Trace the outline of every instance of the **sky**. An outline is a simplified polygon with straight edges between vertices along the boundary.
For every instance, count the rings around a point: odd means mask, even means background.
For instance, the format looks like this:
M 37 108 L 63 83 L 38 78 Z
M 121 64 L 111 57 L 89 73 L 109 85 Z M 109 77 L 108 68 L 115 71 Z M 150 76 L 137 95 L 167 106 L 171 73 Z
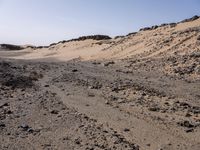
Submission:
M 140 28 L 164 23 L 175 22 L 191 17 L 195 15 L 200 15 L 200 0 L 0 0 L 0 43 L 6 43 L 23 45 L 27 44 L 38 45 L 46 45 L 63 40 L 74 38 L 85 35 L 102 34 L 113 36 L 121 35 L 125 35 L 131 32 L 138 31 Z

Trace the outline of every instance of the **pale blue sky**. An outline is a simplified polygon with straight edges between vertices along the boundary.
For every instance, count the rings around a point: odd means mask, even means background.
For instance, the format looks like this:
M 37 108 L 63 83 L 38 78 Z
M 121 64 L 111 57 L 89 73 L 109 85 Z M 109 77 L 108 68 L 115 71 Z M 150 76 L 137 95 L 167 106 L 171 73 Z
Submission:
M 45 45 L 62 40 L 78 37 L 83 35 L 100 34 L 107 34 L 111 36 L 121 35 L 136 31 L 141 27 L 154 25 L 169 22 L 174 22 L 197 15 L 200 15 L 200 0 L 0 0 L 0 43 L 27 44 Z

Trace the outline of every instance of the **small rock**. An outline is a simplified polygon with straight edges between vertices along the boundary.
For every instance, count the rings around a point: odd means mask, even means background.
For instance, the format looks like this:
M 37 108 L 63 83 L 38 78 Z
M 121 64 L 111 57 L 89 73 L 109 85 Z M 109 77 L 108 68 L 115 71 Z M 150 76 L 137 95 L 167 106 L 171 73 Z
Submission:
M 53 110 L 49 113 L 54 114 L 58 114 L 60 112 L 56 110 Z
M 11 114 L 14 113 L 10 110 L 7 110 L 6 113 L 7 114 Z
M 195 114 L 200 114 L 200 107 L 196 106 L 194 106 L 191 108 L 191 112 Z
M 24 130 L 22 131 L 26 131 L 30 133 L 33 133 L 33 129 L 26 124 L 21 124 L 23 125 L 18 126 Z
M 151 107 L 150 106 L 149 111 L 153 111 L 156 112 L 160 111 L 160 108 L 158 107 Z
M 91 93 L 88 93 L 88 97 L 95 97 L 95 94 Z
M 72 72 L 78 72 L 78 70 L 77 69 L 73 69 Z
M 26 129 L 26 130 L 30 127 L 26 124 L 23 124 L 19 126 L 21 127 L 19 128 Z
M 185 117 L 191 117 L 192 115 L 190 113 L 186 113 Z
M 34 130 L 31 128 L 30 127 L 27 131 L 27 132 L 32 133 L 33 133 Z
M 111 62 L 107 62 L 102 65 L 104 66 L 108 66 L 116 63 L 113 61 L 109 61 Z
M 102 63 L 99 62 L 94 62 L 91 64 L 98 65 Z
M 3 128 L 7 126 L 3 123 L 0 123 L 0 128 Z
M 190 107 L 190 105 L 188 103 L 184 102 L 180 102 L 180 106 L 185 107 Z
M 80 140 L 79 139 L 75 139 L 75 143 L 78 145 L 81 144 Z
M 127 128 L 126 129 L 125 127 L 124 132 L 129 132 L 131 130 Z
M 198 41 L 200 41 L 200 34 L 197 38 Z
M 193 132 L 195 130 L 192 128 L 188 128 L 190 129 L 185 129 L 185 132 L 188 133 Z
M 108 105 L 110 104 L 109 101 L 105 101 L 105 104 Z
M 10 105 L 7 103 L 3 103 L 5 104 L 0 105 L 0 108 L 6 107 Z
M 190 121 L 184 120 L 186 121 L 178 122 L 178 126 L 179 125 L 183 127 L 191 128 L 195 127 L 194 124 L 193 125 Z
M 147 144 L 148 147 L 152 146 L 150 145 L 152 144 Z

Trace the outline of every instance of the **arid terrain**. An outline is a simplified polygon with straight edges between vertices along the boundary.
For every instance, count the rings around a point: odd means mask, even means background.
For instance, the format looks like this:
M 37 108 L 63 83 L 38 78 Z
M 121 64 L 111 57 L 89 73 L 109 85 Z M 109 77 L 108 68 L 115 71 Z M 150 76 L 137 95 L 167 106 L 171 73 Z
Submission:
M 196 16 L 177 23 L 162 24 L 162 25 L 144 28 L 137 32 L 122 36 L 111 38 L 108 36 L 99 35 L 83 37 L 76 39 L 54 43 L 49 46 L 20 46 L 4 44 L 0 45 L 0 149 L 5 150 L 38 150 L 42 149 L 47 150 L 200 150 L 200 18 Z

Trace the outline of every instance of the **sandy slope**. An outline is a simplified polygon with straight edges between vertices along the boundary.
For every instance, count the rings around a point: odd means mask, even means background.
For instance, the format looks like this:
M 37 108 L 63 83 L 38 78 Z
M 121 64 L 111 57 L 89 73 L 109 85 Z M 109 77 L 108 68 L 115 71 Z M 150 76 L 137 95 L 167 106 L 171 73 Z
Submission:
M 168 25 L 153 30 L 141 31 L 135 34 L 115 39 L 98 41 L 94 40 L 88 40 L 58 43 L 47 48 L 29 48 L 19 51 L 0 51 L 0 101 L 0 149 L 11 150 L 18 149 L 22 150 L 33 149 L 101 150 L 162 150 L 200 150 L 200 144 L 200 37 L 200 18 L 198 20 L 182 23 L 172 27 Z
M 200 19 L 194 21 L 185 23 L 179 23 L 176 27 L 172 27 L 168 26 L 160 27 L 157 29 L 149 31 L 142 31 L 137 33 L 136 35 L 126 36 L 122 38 L 100 41 L 91 40 L 79 41 L 70 42 L 57 44 L 50 47 L 49 48 L 35 49 L 30 48 L 22 50 L 20 53 L 18 51 L 6 52 L 0 52 L 1 56 L 8 56 L 9 58 L 22 59 L 46 59 L 51 58 L 59 60 L 66 61 L 73 59 L 77 59 L 78 58 L 83 60 L 100 59 L 115 59 L 130 58 L 138 56 L 143 57 L 149 57 L 158 56 L 164 53 L 164 55 L 168 54 L 172 54 L 174 52 L 188 52 L 188 47 L 190 48 L 190 52 L 196 48 L 196 39 L 199 34 L 200 23 Z M 199 28 L 195 31 L 187 32 L 187 30 L 194 29 Z

